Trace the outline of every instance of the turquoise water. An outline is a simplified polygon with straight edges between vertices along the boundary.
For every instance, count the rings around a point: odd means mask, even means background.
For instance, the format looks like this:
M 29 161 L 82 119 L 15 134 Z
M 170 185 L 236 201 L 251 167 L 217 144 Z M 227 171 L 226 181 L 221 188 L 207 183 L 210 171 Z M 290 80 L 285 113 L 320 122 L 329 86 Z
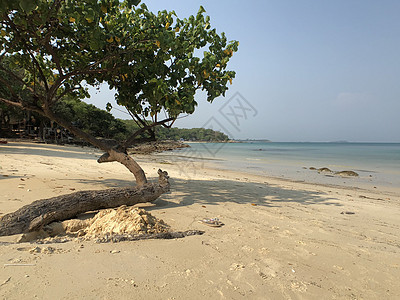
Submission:
M 377 184 L 395 188 L 400 187 L 400 144 L 376 143 L 286 143 L 247 142 L 243 143 L 190 143 L 191 148 L 183 151 L 176 151 L 181 155 L 201 159 L 211 160 L 217 167 L 245 172 L 298 180 L 307 180 L 324 183 L 361 185 L 366 184 Z M 348 179 L 346 183 L 342 178 L 330 178 L 309 169 L 311 167 L 319 168 L 327 167 L 334 171 L 352 170 L 360 174 L 360 178 Z

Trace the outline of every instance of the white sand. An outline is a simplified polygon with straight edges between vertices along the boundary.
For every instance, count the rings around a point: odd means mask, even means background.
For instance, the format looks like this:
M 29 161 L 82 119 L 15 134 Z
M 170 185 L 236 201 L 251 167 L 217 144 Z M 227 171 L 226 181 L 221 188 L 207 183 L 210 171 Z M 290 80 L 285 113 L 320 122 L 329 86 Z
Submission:
M 263 299 L 397 299 L 400 294 L 400 187 L 392 191 L 368 190 L 302 183 L 206 168 L 202 163 L 170 163 L 156 156 L 138 158 L 149 177 L 156 176 L 156 170 L 161 167 L 170 173 L 172 185 L 172 192 L 162 196 L 154 204 L 140 205 L 155 216 L 163 220 L 177 231 L 193 229 L 205 230 L 205 235 L 173 240 L 148 240 L 132 242 L 97 244 L 90 241 L 79 243 L 73 241 L 61 244 L 41 245 L 25 243 L 0 244 L 0 297 L 6 299 Z M 101 152 L 86 148 L 17 143 L 0 145 L 0 216 L 13 211 L 35 200 L 83 190 L 132 185 L 133 176 L 119 163 L 97 164 L 96 159 Z M 197 222 L 205 217 L 218 217 L 225 225 L 219 228 L 213 228 Z M 0 241 L 7 242 L 14 241 L 17 237 L 2 237 Z M 351 216 L 340 212 L 355 212 Z

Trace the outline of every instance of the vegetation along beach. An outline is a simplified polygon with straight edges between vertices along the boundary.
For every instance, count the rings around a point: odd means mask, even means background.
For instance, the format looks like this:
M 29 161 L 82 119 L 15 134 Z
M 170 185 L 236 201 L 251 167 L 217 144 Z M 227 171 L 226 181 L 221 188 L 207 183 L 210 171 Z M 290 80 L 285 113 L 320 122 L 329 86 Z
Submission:
M 243 2 L 222 1 L 58 0 L 0 0 L 0 299 L 376 299 L 400 299 L 400 140 L 398 66 L 399 33 L 399 2 L 388 0 L 384 5 L 373 1 L 343 1 L 306 3 L 273 1 Z

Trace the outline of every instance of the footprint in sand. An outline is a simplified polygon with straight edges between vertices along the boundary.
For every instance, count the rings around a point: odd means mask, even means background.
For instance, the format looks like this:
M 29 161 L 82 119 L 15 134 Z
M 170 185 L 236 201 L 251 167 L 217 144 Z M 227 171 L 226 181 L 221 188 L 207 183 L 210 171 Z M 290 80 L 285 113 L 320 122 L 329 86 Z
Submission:
M 278 276 L 278 271 L 281 267 L 279 263 L 274 260 L 270 258 L 263 258 L 262 260 L 261 258 L 261 263 L 253 264 L 252 266 L 255 272 L 264 280 L 270 280 Z
M 298 282 L 295 281 L 291 282 L 291 289 L 296 291 L 303 292 L 303 293 L 307 291 L 307 284 L 303 282 Z
M 230 266 L 230 270 L 232 271 L 236 271 L 244 269 L 246 267 L 243 265 L 238 263 L 234 263 Z
M 252 252 L 255 250 L 249 246 L 246 245 L 241 248 L 243 250 L 241 251 L 248 252 Z
M 263 247 L 263 248 L 258 249 L 258 251 L 260 254 L 265 255 L 269 254 L 270 251 L 266 248 Z

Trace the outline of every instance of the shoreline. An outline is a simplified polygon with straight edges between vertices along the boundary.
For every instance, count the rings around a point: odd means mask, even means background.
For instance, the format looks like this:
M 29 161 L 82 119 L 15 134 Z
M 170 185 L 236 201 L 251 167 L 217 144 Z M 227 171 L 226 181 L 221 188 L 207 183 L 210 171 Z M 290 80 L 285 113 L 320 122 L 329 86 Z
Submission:
M 151 180 L 156 180 L 157 168 L 168 171 L 171 178 L 171 192 L 163 195 L 153 203 L 137 205 L 164 221 L 174 230 L 204 230 L 204 235 L 172 240 L 153 240 L 100 244 L 89 241 L 46 244 L 15 243 L 15 237 L 0 237 L 0 296 L 9 299 L 36 297 L 43 299 L 99 298 L 112 299 L 118 298 L 195 299 L 212 297 L 232 299 L 319 299 L 323 298 L 348 299 L 395 299 L 400 292 L 397 279 L 400 275 L 400 265 L 397 261 L 400 254 L 400 194 L 371 190 L 317 184 L 216 169 L 212 162 L 172 161 L 158 155 L 137 155 L 137 160 Z M 13 211 L 33 201 L 78 191 L 130 186 L 134 177 L 119 163 L 98 164 L 95 159 L 103 153 L 90 148 L 47 145 L 28 146 L 15 143 L 0 146 L 0 216 Z M 225 225 L 219 228 L 209 227 L 197 221 L 218 217 Z
M 167 161 L 170 163 L 182 164 L 180 165 L 185 168 L 185 164 L 196 163 L 200 163 L 201 168 L 207 168 L 210 170 L 217 170 L 222 173 L 229 172 L 243 173 L 249 176 L 264 178 L 271 180 L 277 180 L 309 183 L 312 185 L 316 185 L 336 187 L 346 189 L 353 189 L 353 188 L 365 190 L 370 192 L 387 193 L 396 195 L 400 195 L 400 187 L 390 182 L 382 182 L 382 180 L 375 178 L 378 172 L 373 170 L 353 169 L 360 175 L 356 177 L 335 175 L 334 173 L 325 174 L 323 173 L 318 173 L 318 170 L 312 170 L 304 163 L 298 163 L 297 166 L 292 165 L 284 167 L 272 164 L 268 166 L 268 170 L 259 169 L 249 166 L 242 168 L 231 164 L 232 162 L 226 159 L 218 157 L 214 158 L 194 156 L 189 153 L 180 153 L 179 150 L 172 153 L 165 152 L 154 155 L 160 158 L 160 161 Z M 320 168 L 328 166 L 332 167 L 330 164 L 321 164 Z M 185 163 L 186 159 L 191 163 Z M 333 170 L 339 172 L 344 170 Z
M 179 155 L 182 150 L 178 150 L 173 154 L 169 151 L 148 154 L 144 153 L 132 154 L 140 164 L 147 165 L 149 161 L 156 162 L 167 167 L 172 166 L 176 169 L 183 168 L 187 165 L 191 165 L 196 166 L 195 173 L 183 172 L 177 176 L 183 178 L 187 175 L 186 179 L 191 180 L 193 176 L 195 180 L 198 173 L 204 174 L 211 173 L 217 178 L 218 174 L 231 173 L 229 177 L 245 175 L 247 179 L 250 177 L 256 182 L 269 181 L 287 183 L 297 183 L 309 185 L 315 185 L 328 188 L 353 189 L 377 194 L 382 193 L 388 193 L 396 196 L 400 196 L 400 187 L 394 187 L 389 191 L 382 190 L 378 191 L 372 188 L 347 185 L 342 185 L 333 183 L 321 182 L 311 182 L 307 181 L 307 173 L 302 180 L 279 175 L 275 176 L 266 174 L 261 174 L 248 169 L 238 170 L 233 167 L 228 169 L 223 165 L 217 164 L 220 162 L 226 162 L 226 160 L 219 158 L 197 157 L 193 156 Z M 77 145 L 64 145 L 37 143 L 26 141 L 20 142 L 12 141 L 7 144 L 0 146 L 0 154 L 10 153 L 6 148 L 10 146 L 15 149 L 26 149 L 26 147 L 31 147 L 41 149 L 40 152 L 47 151 L 54 151 L 63 152 L 68 157 L 77 154 L 82 154 L 82 151 L 89 155 L 97 155 L 101 156 L 103 152 L 96 148 Z M 344 177 L 335 177 L 344 180 L 352 180 L 358 178 Z M 321 179 L 327 177 L 320 174 Z M 327 176 L 329 180 L 332 176 Z M 20 154 L 24 154 L 23 150 Z M 367 171 L 372 173 L 375 171 Z M 308 168 L 306 171 L 309 172 Z

